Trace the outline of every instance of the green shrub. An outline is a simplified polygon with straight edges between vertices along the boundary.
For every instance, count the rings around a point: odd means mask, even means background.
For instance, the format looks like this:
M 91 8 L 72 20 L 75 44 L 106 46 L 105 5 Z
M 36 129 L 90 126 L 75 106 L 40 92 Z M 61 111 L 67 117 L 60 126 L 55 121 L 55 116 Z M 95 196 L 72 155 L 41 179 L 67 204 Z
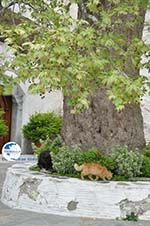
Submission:
M 144 148 L 143 152 L 144 156 L 149 157 L 150 159 L 150 144 L 149 144 Z
M 112 156 L 107 156 L 100 153 L 100 151 L 96 150 L 98 149 L 92 148 L 85 152 L 83 152 L 83 155 L 81 159 L 81 163 L 80 161 L 81 164 L 85 162 L 88 163 L 98 163 L 105 167 L 109 170 L 111 171 L 114 170 L 115 163 L 114 162 L 112 158 L 110 157 Z
M 23 133 L 24 137 L 32 142 L 37 143 L 41 140 L 45 140 L 48 138 L 52 140 L 59 134 L 62 126 L 62 119 L 58 116 L 57 116 L 53 113 L 36 113 L 32 115 L 31 116 L 28 123 L 28 124 L 23 126 Z
M 113 180 L 116 181 L 127 181 L 127 178 L 125 176 L 121 176 L 113 175 Z
M 53 154 L 57 154 L 59 151 L 59 150 L 64 144 L 62 137 L 59 135 L 50 143 L 50 152 L 55 153 Z
M 115 174 L 119 176 L 123 176 L 127 178 L 139 176 L 141 173 L 142 164 L 143 160 L 143 156 L 141 154 L 131 151 L 129 151 L 127 147 L 116 147 L 113 151 L 111 155 L 115 165 L 115 169 L 114 170 Z
M 142 169 L 141 167 L 142 176 L 145 177 L 150 177 L 150 157 L 144 156 L 143 160 Z
M 143 153 L 144 157 L 143 159 L 142 170 L 141 168 L 142 176 L 145 177 L 150 177 L 150 144 L 149 144 L 144 148 Z
M 90 149 L 84 152 L 82 152 L 80 160 L 78 163 L 78 164 L 89 163 L 97 163 L 99 162 L 101 158 L 101 154 L 100 153 L 97 149 L 93 148 L 91 149 Z
M 45 141 L 41 141 L 41 145 L 42 146 L 38 147 L 35 145 L 34 144 L 32 145 L 34 154 L 38 155 L 36 156 L 39 157 L 40 153 L 41 153 L 45 151 L 54 152 L 52 153 L 57 154 L 59 152 L 59 148 L 62 147 L 63 143 L 63 141 L 60 135 L 58 135 L 54 140 L 50 140 L 48 137 Z
M 78 163 L 81 162 L 83 154 L 81 151 L 80 147 L 77 146 L 71 149 L 67 146 L 62 146 L 57 154 L 55 153 L 51 153 L 52 157 L 53 164 L 55 171 L 61 175 L 74 174 L 74 175 L 77 174 L 74 168 L 74 163 Z
M 107 168 L 107 169 L 113 173 L 114 173 L 115 166 L 115 162 L 111 156 L 101 156 L 101 157 L 98 163 L 99 163 L 103 166 Z
M 66 174 L 76 175 L 79 173 L 75 171 L 74 167 L 74 163 L 78 163 L 79 165 L 85 163 L 97 163 L 101 164 L 111 170 L 114 168 L 114 164 L 112 159 L 111 158 L 111 157 L 104 156 L 99 153 L 97 149 L 91 149 L 85 152 L 81 151 L 80 147 L 79 146 L 73 147 L 75 148 L 70 148 L 66 146 L 61 146 L 63 147 L 59 148 L 59 152 L 57 153 L 51 153 L 52 155 L 52 159 L 54 167 L 57 172 L 62 175 L 68 175 Z
M 3 116 L 4 112 L 0 109 L 0 137 L 3 136 L 7 135 L 8 130 L 8 126 L 7 128 L 5 121 L 3 120 Z

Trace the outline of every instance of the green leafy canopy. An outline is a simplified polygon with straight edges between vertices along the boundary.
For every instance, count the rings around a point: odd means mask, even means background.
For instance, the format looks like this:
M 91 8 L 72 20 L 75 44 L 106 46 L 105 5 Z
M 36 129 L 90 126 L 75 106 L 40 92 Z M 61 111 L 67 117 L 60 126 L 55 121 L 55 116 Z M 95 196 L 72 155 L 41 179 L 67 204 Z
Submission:
M 69 1 L 78 5 L 79 16 L 76 20 L 72 18 L 69 12 L 70 4 L 65 4 L 61 1 L 55 0 L 47 2 L 40 0 L 36 1 L 32 0 L 22 1 L 18 1 L 20 8 L 20 17 L 24 12 L 30 11 L 30 19 L 24 18 L 20 23 L 9 26 L 0 25 L 0 36 L 12 49 L 16 57 L 7 65 L 7 68 L 16 72 L 17 76 L 14 80 L 15 84 L 21 82 L 30 81 L 29 91 L 33 93 L 43 93 L 58 89 L 61 89 L 65 97 L 68 97 L 68 104 L 73 108 L 72 112 L 79 112 L 83 107 L 88 108 L 89 103 L 88 98 L 97 88 L 101 87 L 106 89 L 109 97 L 115 105 L 118 110 L 122 109 L 126 103 L 138 104 L 142 95 L 146 92 L 145 84 L 147 79 L 143 76 L 139 77 L 138 72 L 141 67 L 150 68 L 149 62 L 141 65 L 141 56 L 146 54 L 150 56 L 149 46 L 146 46 L 141 40 L 141 35 L 139 35 L 138 27 L 143 23 L 144 14 L 140 14 L 147 6 L 148 0 L 136 0 L 132 1 L 128 0 L 108 0 L 106 1 L 94 0 L 78 1 Z M 12 2 L 5 0 L 5 8 Z

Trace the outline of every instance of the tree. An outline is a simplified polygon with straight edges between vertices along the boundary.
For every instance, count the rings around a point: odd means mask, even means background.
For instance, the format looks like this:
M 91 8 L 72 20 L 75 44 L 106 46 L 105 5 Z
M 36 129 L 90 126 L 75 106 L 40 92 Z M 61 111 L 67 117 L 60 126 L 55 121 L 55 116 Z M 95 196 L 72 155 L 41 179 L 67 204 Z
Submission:
M 78 5 L 78 19 L 73 19 L 69 13 L 70 3 L 63 3 L 69 1 L 61 1 L 55 0 L 48 2 L 40 0 L 36 3 L 32 0 L 14 2 L 8 1 L 1 1 L 4 16 L 6 10 L 9 15 L 9 6 L 17 3 L 19 5 L 21 17 L 26 12 L 30 13 L 30 18 L 19 21 L 18 25 L 13 21 L 11 27 L 4 25 L 0 26 L 1 37 L 14 50 L 15 58 L 8 64 L 4 65 L 2 72 L 6 69 L 15 70 L 17 77 L 13 82 L 18 83 L 28 80 L 30 84 L 29 91 L 33 93 L 38 92 L 42 94 L 57 89 L 61 89 L 64 95 L 64 126 L 62 132 L 63 137 L 66 143 L 70 145 L 80 143 L 84 149 L 95 146 L 109 152 L 112 146 L 119 144 L 125 144 L 132 148 L 139 148 L 143 147 L 145 143 L 144 139 L 142 118 L 139 104 L 141 98 L 146 91 L 145 86 L 146 78 L 138 75 L 140 67 L 149 67 L 149 62 L 142 65 L 140 61 L 142 55 L 149 56 L 149 48 L 141 41 L 145 12 L 148 4 L 148 0 L 137 0 L 133 1 L 125 0 L 76 0 L 70 2 Z

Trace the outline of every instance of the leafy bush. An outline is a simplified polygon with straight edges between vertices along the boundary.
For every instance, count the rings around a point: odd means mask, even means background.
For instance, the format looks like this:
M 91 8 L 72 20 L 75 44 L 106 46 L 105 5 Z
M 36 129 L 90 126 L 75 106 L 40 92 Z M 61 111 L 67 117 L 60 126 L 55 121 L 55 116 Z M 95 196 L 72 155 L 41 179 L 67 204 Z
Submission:
M 142 169 L 141 167 L 142 176 L 145 177 L 150 177 L 150 157 L 144 156 L 143 160 Z
M 115 162 L 111 156 L 103 156 L 105 155 L 101 156 L 100 161 L 97 163 L 99 163 L 103 166 L 105 167 L 110 171 L 114 173 L 115 166 Z
M 113 159 L 112 160 L 111 156 L 107 156 L 100 153 L 97 149 L 93 148 L 91 149 L 87 150 L 89 151 L 83 152 L 83 154 L 81 160 L 82 161 L 78 163 L 82 163 L 81 164 L 85 162 L 88 163 L 98 163 L 105 167 L 109 170 L 112 171 L 114 168 L 114 164 L 115 166 Z
M 144 148 L 143 153 L 144 157 L 143 159 L 142 170 L 141 168 L 142 176 L 145 177 L 150 177 L 150 144 L 149 144 Z
M 57 154 L 59 151 L 59 150 L 64 144 L 62 137 L 59 135 L 50 143 L 49 141 L 50 145 L 50 152 L 55 153 L 53 154 Z
M 3 119 L 3 115 L 4 113 L 1 109 L 0 112 L 0 137 L 3 136 L 5 136 L 6 135 L 8 131 L 8 127 L 6 125 L 5 121 Z
M 142 164 L 143 160 L 143 156 L 141 154 L 131 151 L 130 152 L 126 146 L 124 147 L 116 147 L 113 151 L 111 157 L 112 155 L 112 159 L 114 162 L 115 166 L 114 170 L 115 174 L 119 176 L 123 176 L 127 178 L 139 176 L 141 173 Z
M 74 167 L 74 163 L 78 162 L 77 163 L 81 162 L 82 157 L 82 153 L 80 147 L 77 146 L 71 149 L 67 146 L 62 146 L 57 154 L 53 153 L 51 153 L 52 157 L 53 164 L 55 171 L 61 175 L 70 174 L 76 174 Z
M 85 152 L 81 151 L 80 147 L 79 146 L 73 147 L 75 148 L 70 148 L 66 146 L 61 146 L 63 147 L 59 148 L 59 152 L 57 154 L 55 153 L 51 153 L 52 155 L 52 159 L 54 167 L 57 172 L 62 175 L 71 174 L 76 175 L 79 173 L 75 171 L 74 167 L 74 163 L 82 164 L 85 163 L 97 163 L 101 164 L 111 170 L 115 167 L 114 166 L 112 159 L 110 157 L 104 156 L 99 153 L 97 149 L 91 149 Z
M 48 137 L 45 141 L 41 141 L 41 145 L 42 146 L 38 147 L 37 146 L 33 144 L 32 147 L 33 147 L 33 151 L 37 156 L 38 158 L 40 154 L 41 153 L 45 151 L 54 152 L 52 153 L 57 154 L 59 152 L 59 148 L 62 147 L 63 143 L 63 141 L 60 135 L 58 135 L 54 140 L 50 140 Z
M 91 149 L 87 150 L 89 151 L 83 152 L 82 153 L 80 159 L 79 163 L 78 161 L 79 164 L 88 163 L 93 163 L 91 162 L 96 163 L 98 163 L 101 158 L 101 154 L 100 153 L 97 149 L 93 148 Z
M 126 181 L 128 179 L 124 176 L 121 176 L 113 175 L 113 180 L 116 181 Z
M 149 157 L 150 159 L 150 144 L 149 144 L 144 148 L 143 152 L 144 156 Z
M 59 134 L 62 126 L 62 119 L 58 116 L 57 116 L 53 113 L 36 113 L 30 117 L 28 124 L 23 126 L 23 133 L 24 137 L 31 141 L 35 143 L 37 143 L 41 140 L 45 140 L 48 138 L 52 140 Z

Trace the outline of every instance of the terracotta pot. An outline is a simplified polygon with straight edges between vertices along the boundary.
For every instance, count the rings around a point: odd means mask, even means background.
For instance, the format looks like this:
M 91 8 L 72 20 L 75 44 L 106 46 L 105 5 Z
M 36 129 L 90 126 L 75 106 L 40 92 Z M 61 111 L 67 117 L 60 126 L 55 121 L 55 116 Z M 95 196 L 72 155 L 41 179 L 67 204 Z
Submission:
M 37 142 L 35 143 L 34 143 L 36 147 L 41 147 L 41 143 Z

